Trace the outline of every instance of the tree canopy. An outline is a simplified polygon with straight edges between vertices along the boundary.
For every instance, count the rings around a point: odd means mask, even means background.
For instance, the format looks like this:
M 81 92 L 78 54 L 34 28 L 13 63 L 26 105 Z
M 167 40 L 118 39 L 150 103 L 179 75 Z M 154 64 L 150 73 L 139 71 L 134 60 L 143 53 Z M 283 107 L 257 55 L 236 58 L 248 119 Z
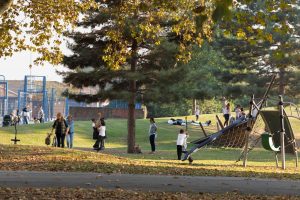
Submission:
M 15 52 L 27 50 L 39 53 L 40 57 L 35 62 L 40 63 L 47 61 L 57 65 L 63 58 L 60 47 L 62 40 L 62 33 L 73 26 L 78 19 L 81 13 L 95 5 L 93 0 L 85 0 L 81 1 L 71 0 L 49 0 L 45 1 L 35 0 L 17 0 L 15 1 L 5 0 L 0 2 L 0 11 L 2 14 L 0 17 L 0 57 L 10 56 Z

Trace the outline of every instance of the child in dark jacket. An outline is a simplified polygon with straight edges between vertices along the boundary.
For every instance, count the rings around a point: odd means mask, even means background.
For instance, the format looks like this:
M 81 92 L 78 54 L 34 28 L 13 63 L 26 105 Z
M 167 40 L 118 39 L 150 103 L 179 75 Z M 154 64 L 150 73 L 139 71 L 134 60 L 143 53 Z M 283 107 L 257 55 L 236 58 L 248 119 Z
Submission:
M 93 133 L 93 139 L 95 140 L 99 139 L 98 138 L 99 133 L 97 128 L 96 125 L 96 121 L 93 117 L 93 119 L 91 119 L 92 123 Z

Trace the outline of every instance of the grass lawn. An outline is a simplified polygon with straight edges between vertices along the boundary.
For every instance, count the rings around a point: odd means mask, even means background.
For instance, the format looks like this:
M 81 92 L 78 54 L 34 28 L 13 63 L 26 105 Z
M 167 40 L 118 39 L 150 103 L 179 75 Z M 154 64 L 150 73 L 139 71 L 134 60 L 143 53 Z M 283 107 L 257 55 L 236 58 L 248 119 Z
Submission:
M 287 155 L 287 170 L 283 171 L 275 168 L 274 154 L 261 148 L 254 149 L 249 155 L 248 168 L 241 167 L 242 163 L 236 163 L 235 161 L 240 155 L 241 149 L 219 148 L 204 148 L 193 155 L 194 163 L 191 167 L 187 163 L 176 160 L 176 140 L 179 129 L 184 127 L 173 126 L 166 124 L 167 118 L 157 119 L 158 130 L 157 147 L 158 151 L 155 155 L 147 154 L 150 150 L 150 145 L 148 139 L 148 133 L 149 124 L 148 120 L 137 120 L 136 133 L 136 143 L 142 147 L 143 154 L 126 154 L 126 127 L 127 121 L 123 119 L 111 119 L 107 120 L 107 133 L 108 137 L 106 145 L 106 150 L 99 153 L 83 151 L 62 149 L 58 149 L 50 147 L 45 147 L 44 140 L 47 132 L 51 131 L 51 123 L 31 125 L 18 126 L 18 138 L 21 140 L 20 145 L 11 145 L 10 139 L 14 137 L 14 131 L 13 127 L 5 128 L 0 128 L 0 142 L 1 146 L 0 163 L 1 161 L 0 169 L 4 170 L 17 170 L 21 169 L 32 170 L 71 171 L 89 171 L 111 173 L 115 172 L 126 173 L 157 174 L 190 175 L 212 175 L 268 177 L 281 178 L 289 178 L 296 179 L 300 178 L 300 171 L 294 167 L 294 157 Z M 92 130 L 90 122 L 76 122 L 75 129 L 75 147 L 86 150 L 90 150 L 94 142 L 92 139 Z M 189 126 L 190 141 L 204 136 L 200 128 Z M 204 115 L 201 120 L 211 119 L 215 125 L 214 115 Z

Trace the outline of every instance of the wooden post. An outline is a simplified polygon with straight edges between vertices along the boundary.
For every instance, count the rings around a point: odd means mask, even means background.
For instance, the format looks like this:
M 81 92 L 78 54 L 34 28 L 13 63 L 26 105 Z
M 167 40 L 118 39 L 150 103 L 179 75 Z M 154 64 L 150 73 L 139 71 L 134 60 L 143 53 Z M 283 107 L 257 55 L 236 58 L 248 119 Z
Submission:
M 185 123 L 186 125 L 185 124 L 186 132 L 188 130 L 187 121 L 187 115 L 185 118 Z
M 284 116 L 283 103 L 283 99 L 281 95 L 279 97 L 280 101 L 279 102 L 280 120 L 280 128 L 281 126 L 280 134 L 281 150 L 282 167 L 282 169 L 285 169 L 286 168 L 285 151 L 285 143 L 284 139 L 285 135 L 284 120 Z
M 201 122 L 199 122 L 199 124 L 205 136 L 206 138 L 207 136 L 207 135 L 205 130 Z
M 244 151 L 243 166 L 246 167 L 247 165 L 247 159 L 249 144 L 249 137 L 252 131 L 252 130 L 253 129 L 249 128 L 253 126 L 249 126 L 249 122 L 247 125 L 246 132 L 246 141 L 244 149 Z M 251 122 L 253 114 L 254 99 L 254 95 L 252 95 L 251 99 L 249 105 L 250 103 L 249 114 L 249 118 L 250 122 Z
M 247 159 L 249 144 L 249 137 L 252 131 L 253 130 L 249 127 L 247 127 L 246 132 L 246 141 L 244 149 L 243 164 L 244 167 L 248 166 L 247 165 Z
M 279 153 L 275 152 L 276 167 L 278 168 L 278 155 L 277 154 Z
M 295 150 L 296 164 L 296 169 L 298 166 L 298 156 L 297 147 L 295 147 L 296 149 Z
M 216 115 L 216 118 L 222 130 L 223 128 L 224 130 L 224 127 L 221 121 L 222 120 L 220 120 L 218 115 Z
M 18 144 L 16 143 L 20 141 L 21 140 L 17 139 L 17 122 L 14 122 L 15 134 L 15 138 L 10 140 L 14 142 L 14 144 Z

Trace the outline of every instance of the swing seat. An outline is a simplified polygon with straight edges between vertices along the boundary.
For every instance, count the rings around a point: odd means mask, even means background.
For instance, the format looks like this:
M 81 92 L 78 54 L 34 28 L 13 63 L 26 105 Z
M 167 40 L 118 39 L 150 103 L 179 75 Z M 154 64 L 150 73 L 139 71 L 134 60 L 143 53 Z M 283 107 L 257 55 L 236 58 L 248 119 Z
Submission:
M 262 141 L 262 146 L 267 150 L 273 151 L 275 152 L 279 152 L 280 150 L 280 146 L 276 147 L 273 141 L 272 135 L 267 132 L 266 132 L 261 135 Z

